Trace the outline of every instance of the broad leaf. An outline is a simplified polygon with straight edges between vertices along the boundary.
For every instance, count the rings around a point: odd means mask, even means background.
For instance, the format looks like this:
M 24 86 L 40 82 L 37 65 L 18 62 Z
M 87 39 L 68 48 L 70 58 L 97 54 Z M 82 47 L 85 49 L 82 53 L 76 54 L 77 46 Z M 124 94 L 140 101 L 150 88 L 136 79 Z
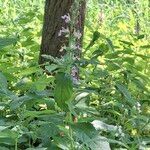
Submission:
M 52 64 L 50 65 L 45 67 L 47 71 L 51 73 L 53 71 L 58 68 L 58 65 Z
M 17 40 L 15 39 L 17 38 L 0 38 L 0 49 L 10 45 L 15 44 Z
M 62 109 L 65 110 L 67 109 L 67 106 L 66 102 L 68 102 L 71 98 L 73 93 L 73 89 L 72 80 L 70 76 L 70 75 L 63 73 L 58 73 L 56 76 L 56 84 L 54 92 L 54 96 L 58 106 Z
M 109 125 L 99 120 L 95 120 L 93 121 L 92 122 L 92 123 L 96 130 L 100 130 L 109 131 L 117 131 L 117 126 L 111 125 Z
M 110 148 L 109 143 L 108 143 L 106 138 L 99 136 L 98 132 L 96 132 L 96 131 L 92 124 L 88 123 L 79 123 L 72 125 L 72 128 L 75 134 L 75 135 L 79 141 L 82 141 L 82 144 L 87 146 L 88 147 L 92 150 L 110 150 Z
M 25 76 L 30 75 L 34 73 L 42 71 L 41 70 L 41 68 L 35 67 L 29 67 L 31 68 L 27 68 L 23 70 L 21 70 L 21 72 L 17 75 L 21 76 Z

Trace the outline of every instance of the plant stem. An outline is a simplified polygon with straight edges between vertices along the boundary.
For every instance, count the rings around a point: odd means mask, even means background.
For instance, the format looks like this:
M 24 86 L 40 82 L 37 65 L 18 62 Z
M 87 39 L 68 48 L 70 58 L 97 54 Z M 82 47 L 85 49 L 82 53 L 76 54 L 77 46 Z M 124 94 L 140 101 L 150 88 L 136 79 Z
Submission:
M 15 150 L 18 150 L 17 146 L 18 140 L 16 137 L 15 144 Z
M 74 146 L 73 133 L 72 128 L 71 130 L 71 125 L 69 125 L 69 134 L 71 141 L 71 148 L 70 146 L 71 150 L 75 150 Z M 72 124 L 72 115 L 69 111 L 68 115 L 69 117 L 69 124 Z

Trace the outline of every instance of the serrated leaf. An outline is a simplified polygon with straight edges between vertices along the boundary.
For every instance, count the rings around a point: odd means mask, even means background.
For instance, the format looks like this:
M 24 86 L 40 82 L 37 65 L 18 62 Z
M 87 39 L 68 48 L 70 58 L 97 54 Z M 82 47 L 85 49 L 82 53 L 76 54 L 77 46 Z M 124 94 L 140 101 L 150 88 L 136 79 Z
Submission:
M 91 149 L 92 150 L 101 150 L 99 149 L 104 150 L 110 150 L 110 148 L 109 143 L 108 143 L 106 138 L 104 137 L 99 136 L 95 129 L 91 123 L 78 123 L 76 124 L 75 124 L 71 126 L 74 132 L 75 132 L 75 136 L 79 139 L 78 140 L 83 142 L 83 145 L 85 145 Z
M 73 92 L 73 87 L 72 80 L 70 76 L 70 75 L 63 73 L 58 73 L 56 76 L 56 84 L 54 92 L 54 96 L 57 104 L 61 109 L 65 110 L 67 109 L 67 105 L 66 102 L 67 102 L 71 99 Z
M 38 130 L 39 135 L 41 136 L 39 137 L 45 138 L 49 138 L 54 136 L 58 134 L 59 134 L 59 131 L 60 133 L 58 126 L 57 128 L 56 124 L 52 123 L 43 123 Z
M 25 96 L 17 97 L 12 101 L 11 101 L 9 105 L 10 105 L 10 109 L 13 110 L 15 110 L 21 106 L 22 106 L 25 101 L 28 101 L 32 99 L 33 98 L 26 95 Z
M 49 82 L 53 82 L 54 81 L 54 77 L 52 76 L 46 77 L 48 76 L 44 75 L 40 77 L 39 78 L 33 85 L 33 87 L 34 87 L 39 91 L 44 91 L 42 90 L 46 89 L 46 87 L 51 83 Z
M 51 72 L 58 68 L 58 65 L 52 64 L 48 66 L 45 66 L 45 68 L 48 72 L 52 73 Z

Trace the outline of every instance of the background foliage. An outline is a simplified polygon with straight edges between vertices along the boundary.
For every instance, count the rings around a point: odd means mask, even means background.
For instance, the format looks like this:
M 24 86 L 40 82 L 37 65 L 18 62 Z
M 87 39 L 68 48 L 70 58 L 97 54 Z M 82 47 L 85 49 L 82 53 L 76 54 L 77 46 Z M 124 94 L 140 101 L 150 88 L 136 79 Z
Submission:
M 46 70 L 51 73 L 52 71 L 63 70 L 63 73 L 55 77 L 50 75 L 46 75 L 38 65 L 38 56 L 40 47 L 42 23 L 43 17 L 44 1 L 38 0 L 1 0 L 0 3 L 0 95 L 0 149 L 7 150 L 28 149 L 26 150 L 38 149 L 42 150 L 49 149 L 62 149 L 66 150 L 75 149 L 91 149 L 95 150 L 104 149 L 109 149 L 109 144 L 112 149 L 124 148 L 129 150 L 146 149 L 150 143 L 150 107 L 149 103 L 150 95 L 150 81 L 149 77 L 150 71 L 150 15 L 149 11 L 150 7 L 150 2 L 147 0 L 130 1 L 132 0 L 100 0 L 89 0 L 85 26 L 85 33 L 84 37 L 82 58 L 77 64 L 80 69 L 80 84 L 76 87 L 72 85 L 69 75 L 64 71 L 71 61 L 67 56 L 60 60 L 54 59 L 55 63 L 51 65 L 47 64 Z M 78 122 L 73 122 L 71 114 L 78 117 Z

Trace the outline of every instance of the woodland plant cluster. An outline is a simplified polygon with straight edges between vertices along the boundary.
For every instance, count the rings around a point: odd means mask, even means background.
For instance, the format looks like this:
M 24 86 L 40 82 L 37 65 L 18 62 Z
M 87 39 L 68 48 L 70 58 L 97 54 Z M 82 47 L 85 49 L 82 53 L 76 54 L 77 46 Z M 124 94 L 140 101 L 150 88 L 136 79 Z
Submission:
M 0 150 L 99 150 L 119 150 L 123 149 L 128 150 L 148 150 L 150 145 L 150 77 L 150 0 L 89 0 L 87 4 L 87 8 L 84 35 L 83 42 L 82 55 L 79 60 L 75 60 L 69 52 L 63 58 L 55 58 L 48 56 L 42 56 L 54 63 L 45 63 L 45 70 L 38 64 L 38 60 L 41 41 L 41 33 L 43 21 L 44 0 L 0 0 L 0 98 Z M 80 77 L 77 84 L 72 83 L 72 81 L 69 69 L 75 65 L 80 71 Z M 70 20 L 69 13 L 61 17 L 68 23 Z M 74 36 L 80 38 L 81 34 L 75 31 Z M 65 32 L 63 27 L 58 37 Z M 65 49 L 72 49 L 71 44 Z M 72 43 L 74 39 L 70 36 Z

